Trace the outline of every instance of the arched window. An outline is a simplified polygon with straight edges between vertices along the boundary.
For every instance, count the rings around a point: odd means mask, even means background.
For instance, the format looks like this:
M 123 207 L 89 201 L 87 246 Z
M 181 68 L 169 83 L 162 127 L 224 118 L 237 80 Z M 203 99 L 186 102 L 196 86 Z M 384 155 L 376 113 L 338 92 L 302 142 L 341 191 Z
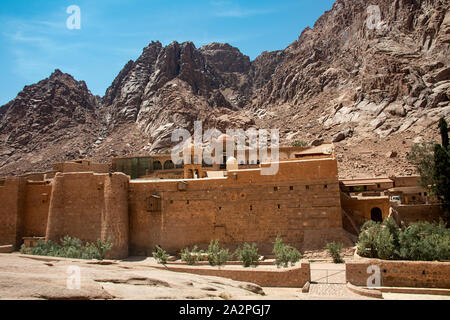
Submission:
M 156 170 L 162 170 L 162 165 L 160 161 L 154 161 L 153 164 L 153 169 Z
M 174 169 L 174 162 L 173 164 L 172 160 L 168 160 L 166 161 L 165 161 L 164 165 L 164 169 L 167 170 Z

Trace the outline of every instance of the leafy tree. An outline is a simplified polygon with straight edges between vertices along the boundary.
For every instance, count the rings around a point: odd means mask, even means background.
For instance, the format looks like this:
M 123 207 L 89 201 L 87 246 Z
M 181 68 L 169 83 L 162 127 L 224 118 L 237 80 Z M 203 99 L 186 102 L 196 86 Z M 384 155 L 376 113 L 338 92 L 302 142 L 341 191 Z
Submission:
M 434 166 L 434 150 L 436 143 L 434 142 L 423 142 L 425 143 L 417 144 L 413 145 L 410 152 L 408 153 L 407 158 L 410 163 L 416 166 L 417 170 L 421 177 L 419 181 L 420 185 L 431 192 L 431 188 L 434 184 L 434 178 L 433 174 Z
M 445 119 L 441 118 L 439 122 L 439 127 L 442 145 L 432 142 L 428 142 L 414 145 L 407 157 L 408 161 L 416 166 L 421 177 L 420 182 L 421 185 L 435 195 L 441 202 L 447 221 L 450 217 L 450 151 L 448 131 L 448 125 Z

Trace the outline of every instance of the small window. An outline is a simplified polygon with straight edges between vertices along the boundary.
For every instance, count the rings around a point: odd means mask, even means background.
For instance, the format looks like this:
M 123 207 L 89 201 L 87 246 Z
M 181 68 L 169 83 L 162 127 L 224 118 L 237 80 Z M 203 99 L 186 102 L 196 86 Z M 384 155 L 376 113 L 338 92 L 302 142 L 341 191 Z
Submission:
M 278 187 L 274 187 L 274 191 L 278 191 Z
M 188 201 L 187 199 L 186 204 L 189 204 L 189 200 Z
M 328 185 L 325 184 L 324 187 L 324 189 L 328 189 Z
M 309 190 L 310 188 L 310 186 L 308 185 L 306 185 L 306 190 Z
M 294 187 L 292 186 L 290 186 L 290 190 L 293 191 L 294 189 Z
M 219 209 L 219 211 L 223 208 L 221 207 L 217 208 Z
M 422 194 L 423 193 L 419 192 L 419 196 L 422 196 Z
M 427 192 L 424 192 L 424 196 L 427 196 Z
M 173 204 L 173 200 L 170 200 L 170 204 Z
M 278 203 L 278 209 L 282 208 L 281 207 L 280 203 L 279 205 Z
M 254 206 L 250 205 L 250 211 L 254 210 L 253 209 L 253 207 Z
M 381 185 L 379 184 L 377 184 L 377 188 L 380 189 L 381 187 Z

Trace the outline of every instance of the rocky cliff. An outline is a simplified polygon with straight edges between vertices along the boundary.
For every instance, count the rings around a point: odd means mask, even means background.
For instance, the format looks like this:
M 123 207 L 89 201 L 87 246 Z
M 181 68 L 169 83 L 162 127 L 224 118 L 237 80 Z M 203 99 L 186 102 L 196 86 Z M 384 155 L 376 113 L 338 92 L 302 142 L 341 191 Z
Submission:
M 174 42 L 164 48 L 160 42 L 151 42 L 136 61 L 129 61 L 107 90 L 103 98 L 92 96 L 84 82 L 77 82 L 70 76 L 57 71 L 47 79 L 26 88 L 12 101 L 0 109 L 0 174 L 12 174 L 48 168 L 50 162 L 85 157 L 104 162 L 111 156 L 165 151 L 171 147 L 170 137 L 173 129 L 183 127 L 192 130 L 194 121 L 202 119 L 205 128 L 215 127 L 224 131 L 228 128 L 279 128 L 284 144 L 299 139 L 315 144 L 325 141 L 337 142 L 341 176 L 379 174 L 411 174 L 415 171 L 405 160 L 406 153 L 413 143 L 437 138 L 436 123 L 441 116 L 449 117 L 450 79 L 450 17 L 448 0 L 374 0 L 369 4 L 379 6 L 380 20 L 371 20 L 372 13 L 366 0 L 337 0 L 332 9 L 319 18 L 313 28 L 306 28 L 296 41 L 283 50 L 263 53 L 253 61 L 229 44 L 213 43 L 197 49 L 192 42 L 180 43 Z

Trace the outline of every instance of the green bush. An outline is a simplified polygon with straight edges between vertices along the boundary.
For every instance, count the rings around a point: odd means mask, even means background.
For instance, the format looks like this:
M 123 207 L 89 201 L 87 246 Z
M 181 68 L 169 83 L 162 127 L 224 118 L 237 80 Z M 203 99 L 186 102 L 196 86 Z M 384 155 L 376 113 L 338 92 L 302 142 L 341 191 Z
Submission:
M 156 251 L 152 252 L 152 256 L 156 259 L 159 264 L 166 264 L 170 256 L 169 255 L 166 251 L 159 246 L 156 246 Z
M 211 266 L 220 266 L 224 264 L 232 258 L 232 253 L 231 255 L 228 249 L 226 249 L 220 248 L 218 239 L 210 242 L 207 252 L 207 259 Z
M 181 251 L 181 259 L 189 265 L 193 265 L 197 263 L 200 259 L 203 252 L 202 250 L 198 250 L 198 246 L 194 246 L 191 252 L 189 249 L 190 248 L 185 248 L 185 249 Z
M 304 147 L 308 146 L 308 143 L 302 140 L 299 140 L 292 142 L 292 146 L 295 147 Z
M 436 223 L 423 222 L 413 223 L 406 228 L 400 230 L 392 218 L 387 218 L 382 224 L 371 221 L 365 223 L 362 228 L 358 241 L 358 254 L 364 257 L 392 260 L 398 259 L 419 261 L 450 260 L 450 230 L 447 229 L 444 222 Z
M 327 248 L 329 252 L 333 259 L 334 263 L 343 263 L 344 261 L 341 257 L 340 252 L 343 246 L 344 245 L 340 242 L 331 242 L 326 244 L 326 250 Z
M 399 234 L 399 239 L 400 249 L 399 251 L 401 259 L 408 260 L 421 260 L 425 261 L 444 260 L 450 260 L 450 230 L 446 228 L 445 224 L 442 221 L 440 224 L 425 222 L 418 223 L 412 224 Z
M 281 236 L 277 236 L 274 246 L 273 253 L 274 253 L 276 257 L 276 261 L 275 262 L 278 267 L 284 266 L 283 267 L 287 268 L 289 265 L 290 262 L 292 266 L 299 261 L 302 257 L 301 253 L 295 248 L 289 245 L 283 243 Z
M 257 266 L 259 265 L 259 258 L 258 249 L 256 246 L 256 244 L 252 244 L 251 246 L 247 243 L 245 243 L 241 249 L 240 245 L 237 249 L 236 248 L 235 255 L 242 263 L 244 267 Z
M 60 240 L 60 244 L 54 242 L 50 240 L 46 242 L 44 241 L 38 241 L 35 247 L 31 248 L 27 248 L 23 244 L 21 248 L 21 253 L 36 255 L 83 259 L 92 259 L 103 260 L 112 247 L 111 241 L 103 241 L 99 239 L 96 244 L 87 243 L 85 244 L 79 239 L 66 236 Z
M 357 245 L 357 253 L 361 256 L 365 257 L 374 258 L 377 256 L 376 245 L 375 235 L 379 232 L 381 225 L 373 221 L 368 221 L 363 224 L 360 232 Z

